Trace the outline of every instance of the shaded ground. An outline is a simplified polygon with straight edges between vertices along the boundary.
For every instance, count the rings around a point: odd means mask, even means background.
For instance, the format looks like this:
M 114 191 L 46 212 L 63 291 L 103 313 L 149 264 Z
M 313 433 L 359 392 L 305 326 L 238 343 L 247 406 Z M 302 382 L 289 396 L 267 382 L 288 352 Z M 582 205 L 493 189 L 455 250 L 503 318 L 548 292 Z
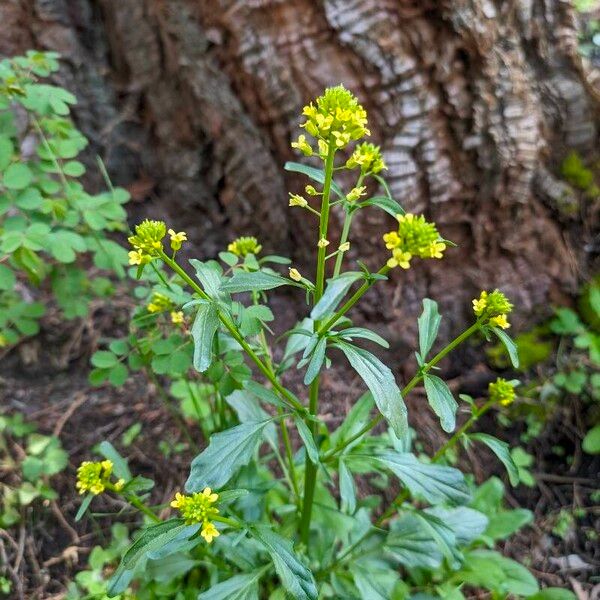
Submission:
M 119 390 L 110 387 L 92 388 L 87 382 L 88 358 L 104 334 L 114 335 L 125 322 L 128 311 L 127 302 L 114 303 L 110 309 L 100 306 L 87 322 L 59 328 L 50 315 L 43 334 L 0 360 L 0 407 L 7 412 L 19 411 L 38 425 L 40 432 L 57 434 L 70 457 L 68 470 L 52 479 L 52 486 L 59 492 L 60 500 L 44 507 L 35 504 L 27 510 L 22 526 L 1 534 L 8 562 L 22 582 L 25 598 L 61 598 L 67 582 L 86 564 L 87 556 L 93 545 L 107 541 L 113 519 L 98 517 L 73 523 L 80 502 L 74 487 L 76 465 L 90 457 L 92 447 L 103 439 L 113 442 L 127 457 L 134 473 L 149 476 L 156 481 L 152 504 L 165 503 L 184 482 L 192 454 L 186 451 L 166 459 L 156 440 L 175 444 L 183 438 L 153 388 L 142 376 L 133 377 Z M 569 587 L 587 599 L 597 598 L 600 590 L 600 548 L 592 532 L 600 530 L 600 503 L 597 495 L 600 460 L 581 453 L 579 442 L 582 436 L 578 406 L 562 407 L 545 433 L 526 449 L 535 456 L 536 487 L 508 491 L 508 504 L 528 508 L 535 513 L 535 523 L 506 543 L 505 552 L 528 565 L 540 581 L 548 585 Z M 327 371 L 324 378 L 325 395 L 321 411 L 332 427 L 339 424 L 362 385 L 350 371 Z M 425 398 L 417 390 L 408 401 L 412 423 L 430 448 L 436 449 L 443 441 L 435 418 L 425 406 Z M 447 373 L 452 390 L 479 395 L 493 375 L 484 364 L 469 368 L 467 377 L 454 377 L 451 369 Z M 479 483 L 493 474 L 503 476 L 500 465 L 487 454 L 479 450 L 465 458 Z M 521 428 L 499 431 L 493 416 L 482 422 L 480 427 L 518 445 Z M 121 445 L 121 435 L 136 422 L 142 423 L 142 432 L 128 449 Z M 462 364 L 474 364 L 480 352 L 466 346 L 457 356 L 456 373 Z M 560 535 L 552 532 L 565 511 L 579 515 Z M 108 513 L 125 509 L 116 499 L 104 498 L 94 508 L 102 513 L 102 501 Z M 295 310 L 280 298 L 274 312 L 284 312 L 291 322 Z M 125 510 L 118 519 L 133 522 L 136 517 Z M 565 448 L 562 458 L 555 453 L 558 446 Z M 396 364 L 399 378 L 408 375 Z M 570 465 L 567 456 L 575 456 Z

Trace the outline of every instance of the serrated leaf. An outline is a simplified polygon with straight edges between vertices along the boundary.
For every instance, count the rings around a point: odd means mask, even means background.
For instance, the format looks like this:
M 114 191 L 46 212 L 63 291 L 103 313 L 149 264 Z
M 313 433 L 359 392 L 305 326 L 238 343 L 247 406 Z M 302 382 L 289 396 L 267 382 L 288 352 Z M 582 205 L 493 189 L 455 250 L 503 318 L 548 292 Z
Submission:
M 195 319 L 191 329 L 191 334 L 194 341 L 194 346 L 193 365 L 201 373 L 206 371 L 211 365 L 213 357 L 213 341 L 219 325 L 218 309 L 215 303 L 208 303 L 199 304 Z
M 468 545 L 485 532 L 489 522 L 488 517 L 482 513 L 469 507 L 462 506 L 451 509 L 437 507 L 427 510 L 426 512 L 433 515 L 438 518 L 450 528 L 454 532 L 457 542 L 462 545 Z
M 251 529 L 251 533 L 265 548 L 271 557 L 277 573 L 285 590 L 296 600 L 317 600 L 318 594 L 315 580 L 311 572 L 299 559 L 294 552 L 291 542 L 277 534 L 265 526 L 257 526 Z
M 384 547 L 385 554 L 390 556 L 396 562 L 410 569 L 417 568 L 436 569 L 442 564 L 443 556 L 431 534 L 413 514 L 406 514 L 392 522 L 390 533 L 387 537 Z
M 218 264 L 214 261 L 206 262 L 202 262 L 196 259 L 191 259 L 189 262 L 196 271 L 196 275 L 204 290 L 211 298 L 216 299 L 219 294 L 219 290 L 221 283 L 221 270 Z
M 517 347 L 514 342 L 507 333 L 506 333 L 501 329 L 497 327 L 492 327 L 491 329 L 503 344 L 507 351 L 512 364 L 514 368 L 519 368 L 519 360 L 518 351 Z
M 412 453 L 403 453 L 388 452 L 373 456 L 369 459 L 382 465 L 394 473 L 408 489 L 411 495 L 424 499 L 433 505 L 448 502 L 459 504 L 463 504 L 469 501 L 471 497 L 463 475 L 459 470 L 451 467 L 421 462 Z
M 212 435 L 208 447 L 192 461 L 190 474 L 185 486 L 187 492 L 197 492 L 207 487 L 219 489 L 225 485 L 236 473 L 243 466 L 249 463 L 263 438 L 264 429 L 272 420 L 250 421 Z
M 381 362 L 377 357 L 365 350 L 356 347 L 346 342 L 338 342 L 334 346 L 340 349 L 346 356 L 352 367 L 361 377 L 373 395 L 377 407 L 400 439 L 404 439 L 408 432 L 407 411 L 400 390 L 390 369 Z
M 456 424 L 456 413 L 458 405 L 446 383 L 439 377 L 426 373 L 424 376 L 424 382 L 427 398 L 429 403 L 436 415 L 440 418 L 440 422 L 442 429 L 448 433 L 454 431 Z
M 427 355 L 431 349 L 437 337 L 441 320 L 441 316 L 438 311 L 438 306 L 436 302 L 426 297 L 423 301 L 423 311 L 418 319 L 419 343 L 420 355 L 424 361 Z
M 328 314 L 333 313 L 348 291 L 355 282 L 365 278 L 363 272 L 346 272 L 334 278 L 327 280 L 327 286 L 322 296 L 313 308 L 310 315 L 313 320 L 319 320 Z
M 469 439 L 474 439 L 483 443 L 488 446 L 497 457 L 504 465 L 508 474 L 511 485 L 516 487 L 519 483 L 519 475 L 517 465 L 515 464 L 510 452 L 510 448 L 508 444 L 488 434 L 482 433 L 469 434 Z

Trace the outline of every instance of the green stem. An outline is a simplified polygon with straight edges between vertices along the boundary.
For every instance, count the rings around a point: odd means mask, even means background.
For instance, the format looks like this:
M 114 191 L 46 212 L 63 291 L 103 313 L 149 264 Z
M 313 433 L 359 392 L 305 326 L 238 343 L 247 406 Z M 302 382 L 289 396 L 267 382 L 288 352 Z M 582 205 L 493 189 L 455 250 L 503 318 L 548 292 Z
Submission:
M 245 340 L 234 324 L 218 308 L 218 315 L 220 320 L 233 337 L 243 349 L 264 376 L 269 380 L 273 387 L 287 404 L 301 414 L 305 414 L 307 409 L 280 383 L 275 375 L 263 362 Z M 160 255 L 163 261 L 183 279 L 203 300 L 212 300 L 197 283 L 186 273 L 182 267 L 160 250 Z
M 348 241 L 349 234 L 353 215 L 353 211 L 349 210 L 346 210 L 339 246 L 341 246 Z M 333 277 L 337 277 L 339 275 L 342 265 L 344 255 L 345 251 L 339 250 L 337 254 L 334 269 Z
M 307 452 L 305 464 L 305 474 L 304 493 L 300 526 L 300 536 L 303 543 L 308 545 L 313 503 L 317 472 L 317 465 L 310 460 Z M 316 415 L 318 408 L 319 384 L 320 378 L 316 377 L 311 384 L 309 390 L 309 411 L 311 415 Z M 311 434 L 314 438 L 317 432 L 316 422 L 312 420 L 308 424 Z
M 319 234 L 319 240 L 323 238 L 327 238 L 329 215 L 330 201 L 330 193 L 333 174 L 333 167 L 336 148 L 332 139 L 329 139 L 328 148 L 328 152 L 325 163 L 325 176 L 323 188 L 322 201 L 320 213 Z M 316 279 L 315 288 L 315 304 L 320 299 L 323 293 L 325 273 L 325 265 L 326 247 L 318 247 Z
M 305 465 L 304 495 L 302 502 L 302 510 L 299 529 L 302 542 L 308 546 L 312 511 L 317 474 L 317 467 L 306 452 Z M 329 221 L 330 195 L 336 148 L 331 137 L 328 142 L 328 151 L 325 163 L 325 171 L 319 228 L 319 240 L 327 237 Z M 314 299 L 315 305 L 322 296 L 324 287 L 326 256 L 326 248 L 318 246 L 317 265 Z M 310 385 L 309 394 L 309 412 L 312 416 L 318 413 L 319 388 L 320 376 L 318 374 Z M 314 439 L 317 432 L 317 424 L 311 419 L 307 424 Z
M 107 482 L 105 485 L 106 489 L 116 494 L 121 496 L 132 506 L 147 516 L 156 523 L 161 522 L 161 519 L 141 500 L 137 496 L 133 494 L 124 493 L 111 483 Z
M 470 327 L 454 339 L 418 371 L 401 391 L 402 396 L 405 397 L 417 384 L 422 379 L 424 375 L 443 359 L 446 355 L 480 329 L 481 323 L 479 319 Z M 332 460 L 335 456 L 346 448 L 350 444 L 378 425 L 384 418 L 381 414 L 378 414 L 358 432 L 349 438 L 343 441 L 327 453 L 323 458 L 324 463 Z

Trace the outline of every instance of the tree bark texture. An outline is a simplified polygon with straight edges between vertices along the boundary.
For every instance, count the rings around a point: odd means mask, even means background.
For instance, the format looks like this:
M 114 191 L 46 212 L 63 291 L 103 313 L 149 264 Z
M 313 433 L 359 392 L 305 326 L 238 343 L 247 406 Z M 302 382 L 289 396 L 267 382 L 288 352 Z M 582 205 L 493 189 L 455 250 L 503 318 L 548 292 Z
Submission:
M 212 256 L 235 234 L 257 235 L 267 250 L 290 254 L 301 269 L 309 270 L 307 249 L 316 245 L 317 228 L 302 210 L 287 208 L 287 191 L 302 192 L 303 179 L 283 172 L 285 160 L 297 160 L 288 144 L 297 136 L 302 106 L 329 85 L 341 83 L 356 93 L 368 111 L 373 142 L 381 144 L 389 169 L 386 173 L 395 197 L 408 211 L 423 212 L 436 221 L 443 235 L 459 244 L 443 261 L 425 261 L 407 272 L 393 272 L 393 283 L 372 292 L 362 309 L 364 318 L 382 321 L 400 343 L 414 336 L 413 318 L 424 295 L 438 300 L 447 314 L 445 335 L 468 319 L 470 300 L 480 289 L 500 287 L 514 299 L 522 319 L 545 315 L 549 303 L 562 300 L 590 271 L 597 248 L 597 208 L 577 197 L 557 175 L 561 159 L 572 149 L 589 158 L 598 150 L 599 94 L 578 55 L 574 8 L 565 0 L 1 0 L 0 5 L 0 54 L 11 55 L 31 48 L 59 50 L 66 61 L 59 80 L 80 98 L 74 116 L 106 163 L 115 182 L 130 188 L 134 197 L 132 221 L 146 214 L 166 219 L 177 229 L 185 229 L 203 257 Z M 380 235 L 394 226 L 389 215 L 364 211 L 356 220 L 350 259 L 361 257 L 375 269 L 387 258 Z M 334 215 L 334 228 L 340 229 L 340 215 Z

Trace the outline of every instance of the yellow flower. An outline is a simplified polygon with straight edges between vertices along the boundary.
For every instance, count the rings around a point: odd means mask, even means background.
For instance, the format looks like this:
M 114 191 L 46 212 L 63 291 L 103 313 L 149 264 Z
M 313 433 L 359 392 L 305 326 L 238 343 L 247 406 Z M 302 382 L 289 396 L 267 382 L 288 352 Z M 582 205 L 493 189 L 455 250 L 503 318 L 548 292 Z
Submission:
M 291 194 L 290 192 L 290 198 L 289 203 L 289 207 L 298 206 L 303 208 L 307 206 L 308 204 L 307 200 L 303 197 L 297 194 Z
M 98 495 L 104 492 L 109 481 L 112 472 L 113 464 L 110 460 L 106 460 L 99 462 L 83 461 L 77 470 L 77 480 L 76 487 L 81 495 L 87 492 Z
M 510 405 L 514 400 L 516 396 L 514 386 L 512 383 L 502 378 L 497 378 L 497 380 L 489 384 L 488 389 L 490 400 L 494 401 L 504 406 Z
M 503 315 L 498 315 L 494 317 L 490 318 L 489 323 L 490 325 L 498 327 L 502 329 L 507 329 L 510 327 L 510 323 L 508 322 L 506 314 L 501 314 Z
M 328 246 L 330 242 L 326 239 L 324 237 L 320 239 L 317 244 L 319 248 L 324 248 Z
M 169 229 L 168 234 L 170 235 L 171 249 L 177 251 L 182 247 L 182 243 L 187 240 L 187 234 L 184 232 L 180 232 L 176 233 L 173 229 Z
M 342 244 L 338 248 L 340 252 L 345 252 L 349 250 L 350 248 L 350 242 L 346 242 Z
M 296 269 L 294 268 L 290 268 L 289 271 L 289 277 L 293 280 L 297 282 L 299 282 L 302 280 L 302 276 L 300 272 Z
M 135 227 L 135 235 L 130 236 L 128 240 L 135 250 L 139 250 L 142 254 L 146 254 L 151 257 L 159 256 L 163 246 L 162 241 L 166 234 L 166 226 L 164 222 L 151 220 L 146 219 Z
M 309 143 L 306 140 L 306 135 L 300 135 L 296 142 L 291 142 L 291 147 L 297 149 L 306 156 L 310 156 L 313 154 L 313 150 Z
M 301 126 L 311 135 L 319 140 L 319 150 L 322 155 L 327 153 L 328 148 L 321 144 L 332 138 L 337 149 L 343 148 L 351 142 L 371 134 L 367 128 L 367 113 L 352 93 L 345 89 L 343 84 L 335 87 L 327 88 L 323 94 L 315 100 L 316 106 L 312 103 L 304 107 L 303 114 L 307 119 Z M 299 139 L 296 147 L 301 148 L 303 140 Z
M 116 491 L 121 491 L 125 485 L 125 480 L 122 478 L 120 478 L 114 485 Z
M 129 264 L 132 265 L 139 265 L 143 264 L 144 259 L 144 255 L 139 251 L 133 250 L 128 252 L 129 260 Z
M 244 257 L 249 254 L 259 254 L 263 247 L 260 245 L 255 237 L 239 237 L 228 245 L 228 251 L 240 257 Z
M 421 258 L 442 258 L 446 245 L 440 236 L 434 223 L 427 222 L 423 215 L 418 216 L 408 213 L 404 215 L 397 215 L 398 224 L 398 230 L 387 233 L 383 236 L 386 248 L 392 251 L 392 256 L 387 263 L 390 268 L 398 266 L 405 269 L 409 269 L 411 259 L 415 256 Z
M 346 197 L 349 202 L 353 202 L 359 199 L 360 197 L 365 195 L 366 186 L 359 186 L 361 187 L 356 187 L 351 190 Z
M 203 525 L 200 535 L 206 540 L 206 542 L 210 544 L 214 538 L 218 537 L 220 534 L 216 528 L 213 523 L 205 522 Z
M 497 289 L 492 292 L 482 291 L 479 298 L 472 300 L 474 314 L 480 319 L 486 320 L 489 325 L 498 327 L 506 330 L 510 325 L 507 319 L 507 315 L 512 311 L 513 305 L 503 293 Z
M 182 311 L 171 311 L 170 315 L 171 319 L 172 324 L 180 324 L 184 322 L 184 315 Z
M 170 504 L 171 507 L 178 509 L 186 524 L 202 523 L 204 527 L 211 524 L 209 520 L 219 513 L 219 510 L 213 506 L 217 501 L 219 496 L 211 490 L 211 488 L 206 487 L 203 491 L 187 495 L 176 493 L 175 497 Z
M 305 188 L 306 193 L 310 196 L 316 196 L 320 194 L 320 192 L 318 192 L 314 186 L 309 184 L 310 185 L 306 185 Z
M 151 301 L 147 306 L 148 312 L 153 313 L 164 312 L 171 309 L 173 306 L 173 302 L 166 296 L 158 292 L 154 292 L 152 296 Z
M 371 173 L 376 174 L 387 168 L 383 160 L 381 153 L 380 148 L 371 143 L 366 142 L 357 146 L 351 156 L 346 163 L 346 167 L 350 169 L 360 166 L 361 170 L 364 174 Z

